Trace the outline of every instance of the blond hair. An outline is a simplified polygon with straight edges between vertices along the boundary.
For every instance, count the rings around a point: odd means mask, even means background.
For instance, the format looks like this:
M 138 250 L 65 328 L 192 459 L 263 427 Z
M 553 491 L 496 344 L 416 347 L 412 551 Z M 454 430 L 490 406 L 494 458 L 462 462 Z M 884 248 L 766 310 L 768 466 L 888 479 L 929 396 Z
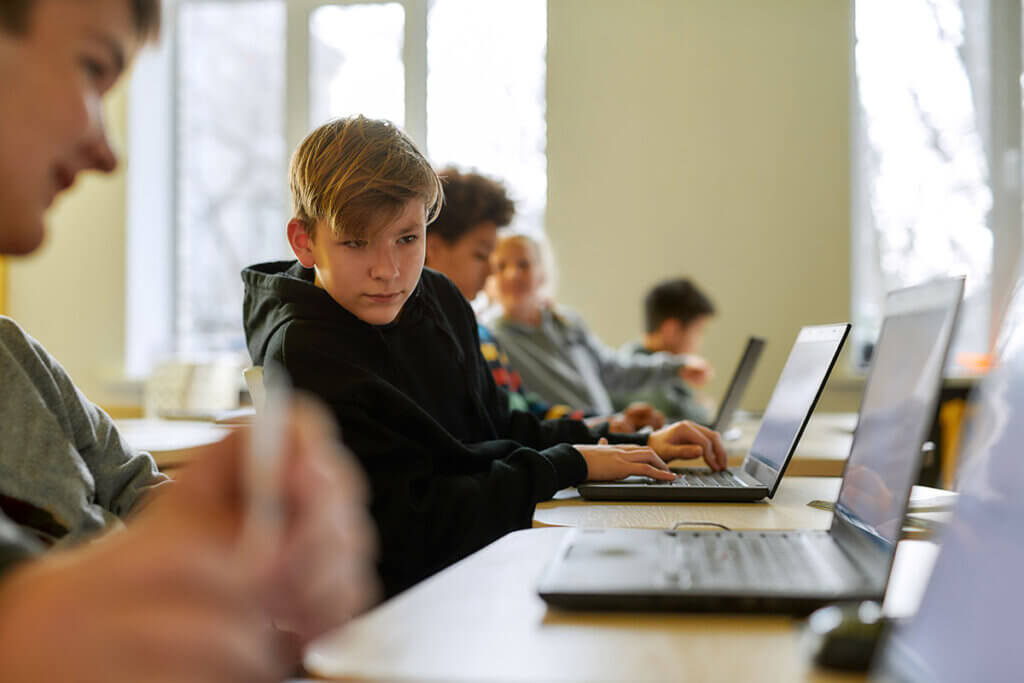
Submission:
M 387 224 L 380 219 L 398 216 L 408 200 L 423 198 L 428 224 L 437 215 L 443 196 L 441 182 L 436 173 L 408 136 L 392 123 L 358 115 L 334 120 L 317 128 L 302 141 L 292 157 L 289 174 L 294 217 L 302 223 L 307 233 L 314 237 L 316 224 L 323 219 L 335 237 L 364 238 L 374 226 Z

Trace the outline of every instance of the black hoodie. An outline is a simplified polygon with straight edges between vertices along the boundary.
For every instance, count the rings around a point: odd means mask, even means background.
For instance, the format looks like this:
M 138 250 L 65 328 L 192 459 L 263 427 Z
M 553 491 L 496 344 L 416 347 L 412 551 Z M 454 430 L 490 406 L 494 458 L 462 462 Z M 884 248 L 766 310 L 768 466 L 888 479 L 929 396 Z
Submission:
M 507 395 L 497 388 L 480 350 L 474 313 L 457 288 L 444 276 L 427 268 L 396 321 L 379 327 L 359 320 L 314 284 L 313 271 L 293 261 L 254 265 L 241 273 L 245 284 L 244 321 L 249 351 L 255 365 L 275 361 L 286 369 L 294 386 L 319 396 L 334 411 L 347 446 L 356 454 L 368 474 L 372 491 L 371 512 L 377 524 L 381 547 L 380 570 L 388 595 L 394 594 L 513 530 L 530 527 L 535 504 L 550 498 L 557 490 L 583 482 L 587 472 L 585 461 L 571 443 L 594 443 L 606 430 L 589 430 L 583 422 L 571 420 L 540 421 L 529 413 L 509 410 Z M 643 437 L 612 435 L 610 441 L 642 443 Z

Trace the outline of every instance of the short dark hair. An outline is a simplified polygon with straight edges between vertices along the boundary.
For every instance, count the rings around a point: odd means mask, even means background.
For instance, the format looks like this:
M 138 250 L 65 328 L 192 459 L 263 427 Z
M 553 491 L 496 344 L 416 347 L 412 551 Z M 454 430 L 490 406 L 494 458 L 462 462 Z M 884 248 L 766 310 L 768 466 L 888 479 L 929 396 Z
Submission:
M 509 198 L 505 186 L 498 181 L 475 172 L 462 172 L 455 168 L 449 167 L 439 171 L 444 189 L 445 202 L 435 220 L 428 226 L 428 234 L 436 234 L 449 244 L 454 244 L 472 229 L 484 222 L 492 222 L 499 228 L 507 226 L 512 220 L 515 210 L 514 202 Z
M 688 279 L 681 278 L 662 282 L 651 289 L 645 297 L 645 311 L 646 329 L 649 334 L 655 332 L 665 320 L 678 319 L 684 326 L 702 316 L 715 314 L 715 309 L 709 298 Z
M 159 33 L 161 17 L 161 0 L 124 0 L 131 3 L 136 30 L 140 38 L 147 40 L 155 38 Z M 16 34 L 24 33 L 29 28 L 31 13 L 38 0 L 1 0 L 0 5 L 0 28 Z

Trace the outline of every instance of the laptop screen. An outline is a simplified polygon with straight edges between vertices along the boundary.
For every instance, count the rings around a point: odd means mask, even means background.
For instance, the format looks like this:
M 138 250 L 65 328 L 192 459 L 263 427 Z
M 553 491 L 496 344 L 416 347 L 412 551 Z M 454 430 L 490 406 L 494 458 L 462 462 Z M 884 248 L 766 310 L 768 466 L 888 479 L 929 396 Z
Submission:
M 798 439 L 833 365 L 849 328 L 848 324 L 803 327 L 800 331 L 765 410 L 762 422 L 747 457 L 768 465 L 778 476 Z M 764 482 L 771 487 L 776 482 Z
M 765 344 L 763 339 L 756 337 L 750 337 L 741 358 L 720 406 L 718 413 L 711 426 L 716 431 L 723 432 L 729 428 L 734 414 L 740 403 L 755 369 Z
M 998 363 L 972 395 L 976 415 L 961 455 L 958 499 L 953 518 L 940 537 L 941 549 L 917 613 L 906 625 L 895 628 L 881 651 L 882 678 L 887 680 L 943 682 L 1020 680 L 1019 627 L 1021 611 L 1020 573 L 1024 563 L 1024 544 L 1021 540 L 1024 523 L 1024 463 L 1024 292 L 1020 284 L 1004 321 Z
M 900 290 L 889 295 L 886 304 L 886 314 L 874 353 L 862 400 L 858 424 L 836 506 L 836 513 L 853 525 L 893 544 L 899 539 L 907 496 L 918 473 L 920 451 L 932 418 L 945 358 L 962 289 L 962 279 L 956 278 Z

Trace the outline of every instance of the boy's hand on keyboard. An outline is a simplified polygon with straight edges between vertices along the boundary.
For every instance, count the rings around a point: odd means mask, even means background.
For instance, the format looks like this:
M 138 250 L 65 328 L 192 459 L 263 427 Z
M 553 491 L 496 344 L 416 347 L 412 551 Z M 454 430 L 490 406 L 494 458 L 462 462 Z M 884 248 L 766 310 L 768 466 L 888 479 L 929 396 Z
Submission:
M 646 476 L 657 480 L 672 481 L 677 476 L 669 470 L 667 464 L 649 447 L 628 444 L 608 445 L 607 440 L 602 438 L 597 445 L 577 445 L 573 446 L 584 456 L 588 470 L 586 480 L 591 481 L 608 481 L 622 479 L 631 475 Z
M 707 428 L 690 421 L 682 421 L 667 426 L 652 433 L 648 439 L 648 444 L 663 460 L 703 458 L 710 468 L 715 471 L 724 470 L 727 465 L 727 456 L 719 434 Z

